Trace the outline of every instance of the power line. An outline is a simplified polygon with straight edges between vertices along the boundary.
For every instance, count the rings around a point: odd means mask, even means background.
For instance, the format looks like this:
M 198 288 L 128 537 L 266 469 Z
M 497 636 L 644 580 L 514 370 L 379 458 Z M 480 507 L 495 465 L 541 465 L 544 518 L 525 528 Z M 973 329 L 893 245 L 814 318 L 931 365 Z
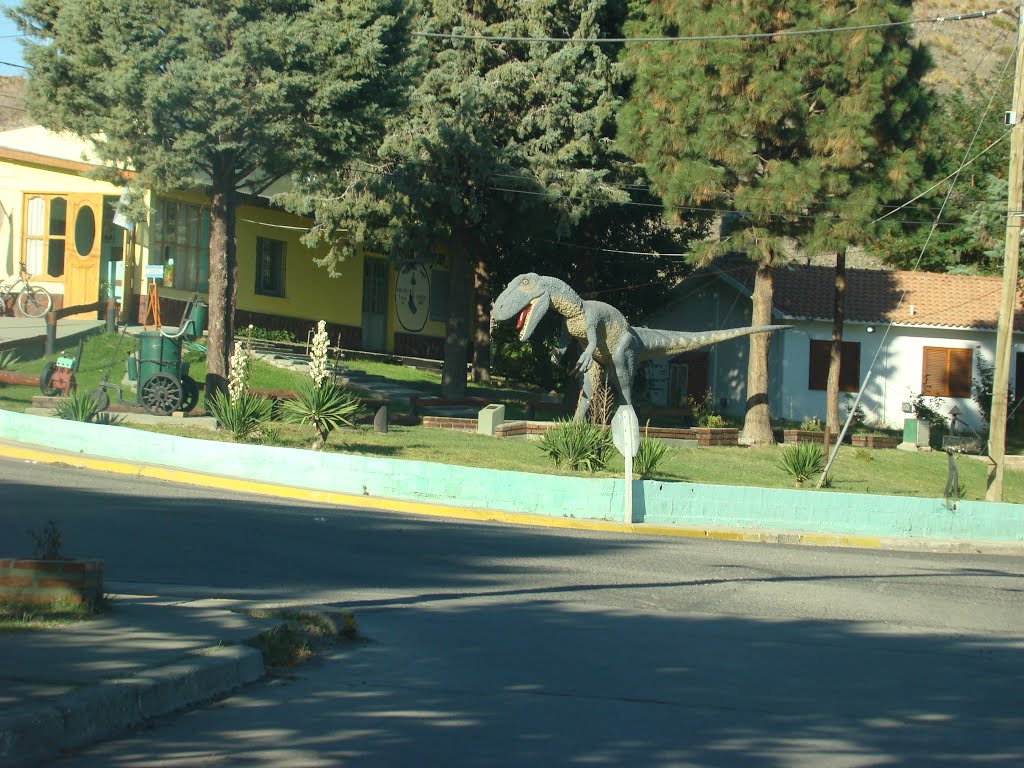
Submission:
M 453 33 L 413 32 L 414 36 L 438 39 L 480 40 L 498 42 L 543 42 L 577 44 L 598 44 L 611 43 L 616 44 L 666 42 L 689 42 L 758 39 L 858 31 L 889 28 L 916 24 L 953 22 L 973 20 L 1010 12 L 1006 9 L 995 9 L 971 13 L 871 24 L 801 30 L 791 29 L 777 31 L 715 35 L 617 38 L 520 36 Z

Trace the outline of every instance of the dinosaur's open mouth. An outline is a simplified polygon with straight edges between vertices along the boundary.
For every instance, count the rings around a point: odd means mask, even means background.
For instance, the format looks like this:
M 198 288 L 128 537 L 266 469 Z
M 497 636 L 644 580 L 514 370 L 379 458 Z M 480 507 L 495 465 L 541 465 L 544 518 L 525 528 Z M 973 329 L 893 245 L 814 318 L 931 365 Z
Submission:
M 518 316 L 516 324 L 516 329 L 520 331 L 520 340 L 523 340 L 523 332 L 534 306 L 534 301 L 530 301 L 521 311 Z

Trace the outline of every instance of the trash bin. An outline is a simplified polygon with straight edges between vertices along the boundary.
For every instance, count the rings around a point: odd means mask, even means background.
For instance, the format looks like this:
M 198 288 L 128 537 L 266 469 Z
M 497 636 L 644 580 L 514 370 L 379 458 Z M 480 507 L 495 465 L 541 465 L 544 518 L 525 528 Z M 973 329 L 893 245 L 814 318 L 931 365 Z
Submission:
M 177 379 L 180 377 L 181 357 L 181 339 L 166 337 L 158 331 L 143 331 L 139 336 L 138 378 L 140 382 L 144 382 L 153 374 L 163 372 Z

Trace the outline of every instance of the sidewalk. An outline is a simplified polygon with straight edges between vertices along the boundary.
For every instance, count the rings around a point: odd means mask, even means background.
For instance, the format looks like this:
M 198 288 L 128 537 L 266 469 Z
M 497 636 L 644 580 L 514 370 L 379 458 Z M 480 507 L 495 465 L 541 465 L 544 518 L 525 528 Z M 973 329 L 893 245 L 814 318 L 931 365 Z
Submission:
M 117 734 L 148 719 L 220 696 L 265 675 L 260 651 L 239 643 L 280 622 L 273 619 L 255 619 L 231 610 L 234 601 L 165 599 L 143 595 L 114 595 L 108 612 L 89 621 L 75 622 L 55 629 L 0 636 L 0 767 L 31 765 Z

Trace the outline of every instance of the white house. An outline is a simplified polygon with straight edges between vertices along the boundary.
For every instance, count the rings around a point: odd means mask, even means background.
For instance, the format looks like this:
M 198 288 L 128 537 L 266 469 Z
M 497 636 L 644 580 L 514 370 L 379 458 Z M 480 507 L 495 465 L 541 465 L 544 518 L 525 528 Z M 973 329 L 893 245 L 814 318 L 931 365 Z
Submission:
M 844 404 L 851 404 L 862 384 L 867 381 L 861 405 L 869 422 L 900 429 L 906 416 L 904 405 L 921 394 L 940 413 L 948 414 L 955 405 L 968 425 L 981 431 L 984 422 L 971 394 L 980 366 L 993 364 L 1001 284 L 1000 278 L 918 272 L 848 269 L 841 383 L 841 415 L 845 418 Z M 769 355 L 769 393 L 772 416 L 800 421 L 814 416 L 824 419 L 834 291 L 834 267 L 791 264 L 775 269 L 773 323 L 792 325 L 791 329 L 773 335 Z M 653 404 L 675 406 L 710 389 L 720 413 L 740 418 L 745 410 L 748 339 L 742 338 L 650 365 L 648 372 L 648 394 Z M 646 325 L 664 329 L 699 330 L 749 326 L 754 272 L 751 262 L 723 260 L 680 283 L 671 302 L 647 316 Z M 1024 388 L 1024 322 L 1018 302 L 1013 349 L 1012 392 Z

